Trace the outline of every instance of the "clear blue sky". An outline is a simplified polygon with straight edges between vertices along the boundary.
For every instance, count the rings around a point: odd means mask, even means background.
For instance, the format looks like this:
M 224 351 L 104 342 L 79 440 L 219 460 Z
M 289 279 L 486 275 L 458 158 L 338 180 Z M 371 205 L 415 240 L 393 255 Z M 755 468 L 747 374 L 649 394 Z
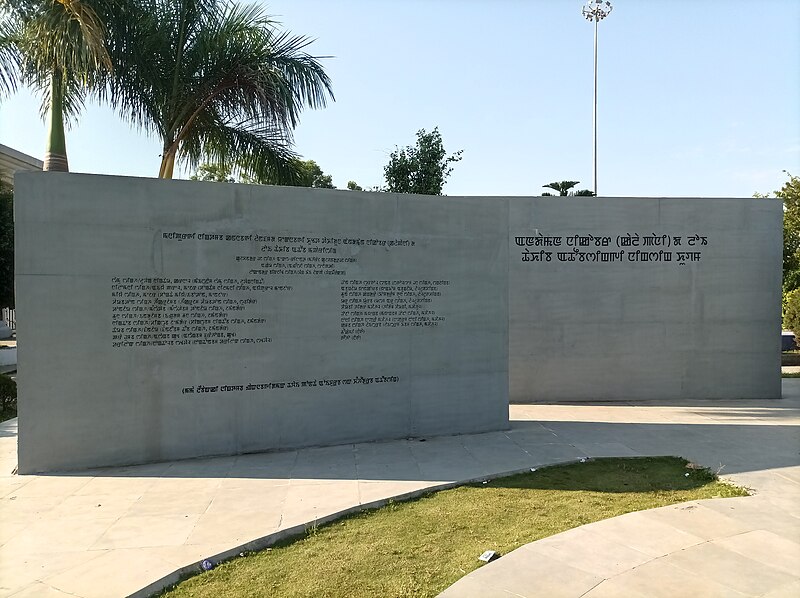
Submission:
M 539 195 L 545 182 L 571 179 L 590 189 L 592 166 L 592 60 L 593 26 L 582 18 L 580 0 L 274 0 L 266 5 L 287 30 L 316 38 L 310 52 L 335 57 L 324 61 L 333 83 L 337 101 L 322 111 L 306 111 L 295 135 L 297 152 L 318 162 L 340 188 L 352 179 L 366 187 L 382 183 L 382 169 L 395 146 L 413 144 L 417 129 L 439 127 L 448 151 L 465 150 L 444 191 L 450 195 Z M 598 137 L 600 196 L 746 196 L 779 188 L 786 179 L 783 168 L 800 175 L 800 0 L 613 0 L 614 11 L 600 26 Z M 159 164 L 160 143 L 132 130 L 109 110 L 91 105 L 68 133 L 67 144 L 72 171 L 155 177 Z M 20 91 L 0 104 L 0 142 L 40 158 L 44 149 L 44 125 L 39 116 L 37 97 Z

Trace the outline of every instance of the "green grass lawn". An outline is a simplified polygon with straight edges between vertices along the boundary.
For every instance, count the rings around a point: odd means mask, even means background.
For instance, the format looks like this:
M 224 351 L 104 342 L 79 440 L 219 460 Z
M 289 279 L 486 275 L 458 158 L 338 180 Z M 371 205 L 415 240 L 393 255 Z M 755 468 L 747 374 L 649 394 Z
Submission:
M 747 495 L 747 491 L 719 481 L 710 471 L 687 468 L 686 460 L 670 457 L 623 459 L 601 459 L 550 468 L 429 494 L 420 498 L 347 517 L 310 531 L 306 536 L 221 564 L 211 571 L 194 576 L 161 594 L 170 598 L 195 597 L 413 597 L 434 596 L 481 564 L 476 558 L 488 548 L 503 555 L 526 543 L 581 525 L 630 512 L 698 499 Z

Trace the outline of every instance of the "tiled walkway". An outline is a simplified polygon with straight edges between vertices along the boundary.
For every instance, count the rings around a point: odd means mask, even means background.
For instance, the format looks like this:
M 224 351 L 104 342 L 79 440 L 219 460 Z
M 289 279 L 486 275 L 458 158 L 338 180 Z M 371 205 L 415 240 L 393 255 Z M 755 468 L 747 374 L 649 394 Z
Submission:
M 0 597 L 107 597 L 150 594 L 204 559 L 262 545 L 266 536 L 296 532 L 309 523 L 367 505 L 441 485 L 590 456 L 680 455 L 717 470 L 756 491 L 752 497 L 693 503 L 629 515 L 585 526 L 526 546 L 472 573 L 444 592 L 445 596 L 783 596 L 800 596 L 800 380 L 785 380 L 783 401 L 716 401 L 663 405 L 512 405 L 512 429 L 507 432 L 407 441 L 362 444 L 279 453 L 187 461 L 44 476 L 11 476 L 16 460 L 16 420 L 0 425 Z
M 512 406 L 515 420 L 537 420 L 565 442 L 592 456 L 677 454 L 707 466 L 755 492 L 751 497 L 699 501 L 629 514 L 588 525 L 528 544 L 463 578 L 440 595 L 444 598 L 495 597 L 643 598 L 764 596 L 769 598 L 800 597 L 800 380 L 785 380 L 783 401 L 749 401 L 649 407 L 557 406 Z

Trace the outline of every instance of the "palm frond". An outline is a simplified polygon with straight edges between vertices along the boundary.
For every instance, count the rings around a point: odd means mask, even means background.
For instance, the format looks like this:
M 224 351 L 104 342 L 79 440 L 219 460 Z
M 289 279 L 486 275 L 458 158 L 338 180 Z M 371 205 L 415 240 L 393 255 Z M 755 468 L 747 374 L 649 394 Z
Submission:
M 18 85 L 21 66 L 21 58 L 18 48 L 18 41 L 21 34 L 19 22 L 11 19 L 9 14 L 4 10 L 0 8 L 0 96 L 14 92 Z
M 55 76 L 61 79 L 60 89 L 64 90 L 63 104 L 66 117 L 75 116 L 83 106 L 87 91 L 95 85 L 98 72 L 113 69 L 105 44 L 105 25 L 92 6 L 115 4 L 118 0 L 95 0 L 90 3 L 79 0 L 50 0 L 46 1 L 18 0 L 0 0 L 0 14 L 3 18 L 0 28 L 0 90 L 10 91 L 20 82 L 39 91 L 43 99 L 43 113 L 50 102 L 50 78 Z
M 203 134 L 192 137 L 182 144 L 177 158 L 191 169 L 196 169 L 203 160 L 221 165 L 249 176 L 260 182 L 268 182 L 272 184 L 292 184 L 297 182 L 299 178 L 297 163 L 298 156 L 291 148 L 291 139 L 287 139 L 284 132 L 279 128 L 264 125 L 257 121 L 241 121 L 228 124 L 218 124 L 214 127 L 203 127 Z
M 555 190 L 559 192 L 560 196 L 567 196 L 569 190 L 576 186 L 580 181 L 562 181 L 560 182 L 553 182 L 542 186 L 548 188 Z
M 157 133 L 163 141 L 164 155 L 174 155 L 196 167 L 206 151 L 219 157 L 225 139 L 240 150 L 258 148 L 257 155 L 270 155 L 268 143 L 274 143 L 271 162 L 249 157 L 255 169 L 282 169 L 287 177 L 292 170 L 275 165 L 287 162 L 286 157 L 291 155 L 291 132 L 298 123 L 302 108 L 322 108 L 333 96 L 330 80 L 318 59 L 304 52 L 311 39 L 276 31 L 274 22 L 260 5 L 238 5 L 226 0 L 140 0 L 129 9 L 124 37 L 119 26 L 109 26 L 109 48 L 116 67 L 113 76 L 108 76 L 100 93 L 134 126 Z M 215 156 L 205 155 L 207 162 Z
M 19 45 L 30 68 L 38 72 L 50 72 L 56 69 L 73 72 L 76 77 L 87 79 L 93 71 L 103 68 L 109 70 L 113 67 L 104 43 L 105 28 L 92 9 L 78 0 L 59 0 L 45 3 L 39 11 L 22 25 L 24 30 Z
M 69 74 L 59 71 L 56 76 L 60 76 L 63 95 L 61 99 L 65 125 L 69 126 L 75 123 L 84 106 L 87 95 L 87 89 L 83 82 L 78 80 Z M 40 108 L 40 116 L 44 118 L 47 114 L 52 101 L 51 93 L 52 89 L 49 83 L 49 77 L 37 75 L 31 79 L 36 81 L 35 85 L 38 89 L 38 92 L 41 99 Z

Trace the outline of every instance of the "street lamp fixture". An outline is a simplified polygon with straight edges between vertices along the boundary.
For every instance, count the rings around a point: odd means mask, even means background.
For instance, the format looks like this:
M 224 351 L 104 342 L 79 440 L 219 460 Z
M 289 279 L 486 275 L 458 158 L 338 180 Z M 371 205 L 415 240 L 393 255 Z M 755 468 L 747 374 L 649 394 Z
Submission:
M 589 22 L 594 21 L 594 85 L 593 108 L 593 190 L 596 197 L 598 195 L 597 182 L 597 73 L 598 23 L 605 18 L 612 12 L 613 8 L 609 0 L 590 0 L 582 8 L 581 13 Z

